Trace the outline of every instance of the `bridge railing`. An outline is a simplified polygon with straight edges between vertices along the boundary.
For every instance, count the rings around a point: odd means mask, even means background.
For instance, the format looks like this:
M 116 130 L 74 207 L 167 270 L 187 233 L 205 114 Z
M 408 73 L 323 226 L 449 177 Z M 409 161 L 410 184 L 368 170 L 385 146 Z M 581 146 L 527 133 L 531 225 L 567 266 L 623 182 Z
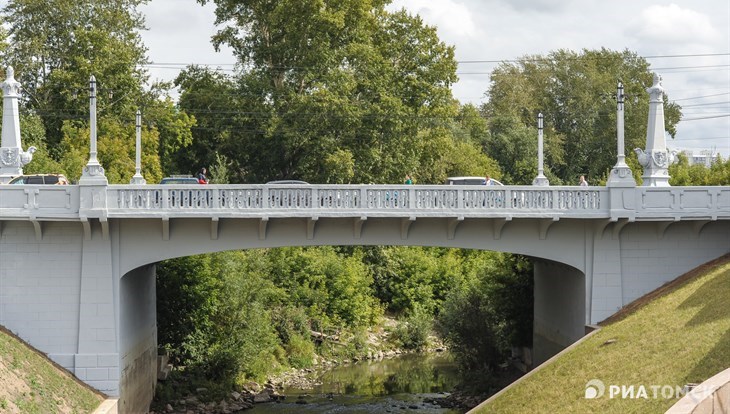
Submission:
M 730 218 L 730 186 L 613 188 L 599 187 L 556 186 L 545 187 L 527 186 L 391 185 L 114 185 L 85 188 L 76 185 L 62 186 L 36 185 L 0 185 L 0 220 L 29 219 L 73 220 L 81 217 L 124 216 L 212 216 L 261 215 L 302 216 L 313 215 L 324 217 L 328 215 L 435 216 L 451 215 L 485 217 L 603 218 L 637 220 L 710 220 Z
M 425 186 L 405 185 L 213 185 L 201 186 L 179 185 L 147 185 L 143 186 L 117 185 L 107 188 L 107 209 L 117 212 L 161 211 L 181 213 L 200 210 L 261 212 L 270 211 L 319 211 L 345 212 L 364 211 L 383 213 L 394 212 L 434 212 L 447 210 L 461 213 L 493 211 L 503 214 L 518 213 L 550 212 L 564 214 L 573 212 L 582 215 L 603 215 L 608 213 L 607 189 L 600 187 L 559 187 L 539 188 L 531 186 L 459 186 L 429 185 Z
M 58 185 L 1 185 L 0 190 L 0 217 L 9 219 L 18 218 L 52 217 L 63 218 L 69 218 L 78 217 L 80 200 L 78 186 Z

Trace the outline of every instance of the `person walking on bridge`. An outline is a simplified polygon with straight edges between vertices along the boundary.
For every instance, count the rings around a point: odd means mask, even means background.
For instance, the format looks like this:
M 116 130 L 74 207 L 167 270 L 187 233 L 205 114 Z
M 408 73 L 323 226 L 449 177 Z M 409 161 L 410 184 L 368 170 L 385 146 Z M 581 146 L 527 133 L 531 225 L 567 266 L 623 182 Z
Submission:
M 208 178 L 207 177 L 207 170 L 204 166 L 203 168 L 201 168 L 196 177 L 197 178 L 199 183 L 202 184 L 208 184 L 209 182 Z

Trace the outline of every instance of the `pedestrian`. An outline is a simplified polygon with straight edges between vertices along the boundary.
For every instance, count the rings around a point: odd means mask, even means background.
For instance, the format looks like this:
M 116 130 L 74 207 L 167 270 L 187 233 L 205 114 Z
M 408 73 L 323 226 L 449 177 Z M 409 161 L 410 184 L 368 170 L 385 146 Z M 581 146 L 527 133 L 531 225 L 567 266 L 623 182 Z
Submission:
M 197 175 L 198 183 L 201 184 L 208 184 L 209 181 L 207 177 L 207 170 L 204 166 L 203 168 L 201 168 Z
M 588 184 L 586 180 L 585 179 L 584 175 L 581 175 L 580 177 L 579 186 L 588 186 Z
M 409 185 L 413 184 L 413 183 L 412 179 L 410 175 L 406 174 L 405 179 L 405 180 L 404 184 Z
M 483 183 L 483 185 L 485 185 L 489 186 L 494 185 L 494 183 L 489 175 L 486 175 L 485 179 Z

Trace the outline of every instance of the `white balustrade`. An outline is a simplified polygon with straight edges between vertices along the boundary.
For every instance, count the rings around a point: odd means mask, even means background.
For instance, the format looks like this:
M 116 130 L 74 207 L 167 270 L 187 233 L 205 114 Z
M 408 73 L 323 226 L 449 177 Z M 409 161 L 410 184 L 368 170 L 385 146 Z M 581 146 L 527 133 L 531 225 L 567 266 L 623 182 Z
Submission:
M 643 187 L 619 190 L 601 187 L 553 186 L 549 187 L 521 186 L 367 185 L 206 185 L 110 185 L 101 187 L 94 197 L 106 197 L 105 204 L 97 200 L 109 216 L 138 216 L 193 212 L 198 216 L 209 211 L 212 215 L 242 212 L 265 215 L 269 213 L 303 215 L 314 213 L 317 217 L 340 216 L 344 213 L 360 216 L 370 213 L 404 215 L 450 215 L 455 213 L 478 217 L 513 216 L 535 217 L 616 218 L 666 218 L 669 214 L 678 218 L 730 218 L 730 187 L 674 187 L 652 188 Z M 0 189 L 0 218 L 45 217 L 71 218 L 86 215 L 80 209 L 80 186 L 4 185 Z M 615 194 L 619 202 L 611 204 L 608 200 Z

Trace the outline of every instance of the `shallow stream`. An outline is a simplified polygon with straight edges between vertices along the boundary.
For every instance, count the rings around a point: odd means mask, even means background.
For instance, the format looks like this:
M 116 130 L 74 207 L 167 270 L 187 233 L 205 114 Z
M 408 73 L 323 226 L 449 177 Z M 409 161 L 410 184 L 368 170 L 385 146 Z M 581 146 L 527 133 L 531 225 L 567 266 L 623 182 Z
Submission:
M 309 413 L 341 413 L 354 414 L 399 413 L 455 414 L 459 411 L 442 408 L 426 401 L 429 399 L 443 397 L 455 387 L 460 379 L 456 364 L 447 353 L 421 355 L 407 355 L 385 360 L 365 362 L 337 367 L 322 374 L 319 380 L 322 384 L 312 389 L 305 390 L 293 388 L 285 388 L 282 393 L 287 396 L 284 401 L 256 405 L 253 409 L 242 412 L 254 414 Z

